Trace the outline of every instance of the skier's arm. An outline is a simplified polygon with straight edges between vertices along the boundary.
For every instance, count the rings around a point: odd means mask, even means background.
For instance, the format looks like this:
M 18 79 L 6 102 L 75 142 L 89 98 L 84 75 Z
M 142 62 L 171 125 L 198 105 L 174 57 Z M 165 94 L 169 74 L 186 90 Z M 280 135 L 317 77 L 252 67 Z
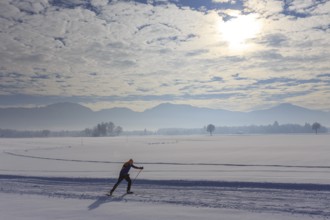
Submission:
M 143 167 L 138 167 L 134 165 L 132 165 L 133 168 L 138 169 L 143 169 Z

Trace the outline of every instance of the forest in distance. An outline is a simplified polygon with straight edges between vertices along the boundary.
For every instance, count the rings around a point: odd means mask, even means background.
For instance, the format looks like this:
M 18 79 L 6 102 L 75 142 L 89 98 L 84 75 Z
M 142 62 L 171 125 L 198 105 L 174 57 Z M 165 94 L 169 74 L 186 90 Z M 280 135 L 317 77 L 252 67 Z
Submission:
M 211 133 L 208 129 L 208 125 L 201 128 L 164 128 L 153 131 L 146 129 L 140 130 L 126 131 L 120 126 L 116 126 L 111 122 L 98 124 L 93 128 L 87 128 L 83 130 L 77 131 L 61 130 L 63 131 L 53 131 L 45 129 L 43 130 L 25 130 L 23 131 L 11 129 L 0 129 L 0 138 L 14 138 L 37 137 L 109 137 L 124 135 L 128 136 L 133 135 L 205 135 L 209 134 L 213 135 L 230 134 L 291 134 L 328 133 L 329 129 L 316 122 L 312 124 L 306 122 L 304 125 L 294 124 L 279 124 L 276 120 L 273 124 L 265 125 L 234 126 L 215 126 Z

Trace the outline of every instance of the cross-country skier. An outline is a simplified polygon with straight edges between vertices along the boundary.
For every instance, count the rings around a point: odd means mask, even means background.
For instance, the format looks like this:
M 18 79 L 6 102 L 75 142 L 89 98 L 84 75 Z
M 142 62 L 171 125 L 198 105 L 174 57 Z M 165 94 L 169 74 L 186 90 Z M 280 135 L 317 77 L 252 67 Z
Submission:
M 116 184 L 113 187 L 109 194 L 111 196 L 117 187 L 121 182 L 124 178 L 128 183 L 127 188 L 127 193 L 129 194 L 133 193 L 130 191 L 132 182 L 130 178 L 129 173 L 128 173 L 131 167 L 135 168 L 136 169 L 143 169 L 143 167 L 138 167 L 133 164 L 133 159 L 130 159 L 130 160 L 124 163 L 122 169 L 121 169 L 119 177 Z

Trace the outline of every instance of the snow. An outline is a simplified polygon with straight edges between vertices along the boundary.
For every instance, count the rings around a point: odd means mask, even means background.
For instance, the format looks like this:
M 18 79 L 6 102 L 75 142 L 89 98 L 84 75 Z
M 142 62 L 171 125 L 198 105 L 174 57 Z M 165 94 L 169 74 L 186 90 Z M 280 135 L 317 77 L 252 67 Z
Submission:
M 330 219 L 330 145 L 330 135 L 228 135 L 226 136 L 153 136 L 100 138 L 42 138 L 20 139 L 0 139 L 0 219 L 119 219 L 192 219 L 300 219 Z M 114 184 L 123 162 L 131 158 L 134 159 L 136 165 L 145 167 L 132 186 L 133 195 L 125 195 L 126 181 L 122 182 L 111 199 L 103 196 Z M 132 180 L 138 174 L 138 170 L 131 169 Z
M 131 202 L 127 200 L 119 201 L 109 201 L 101 204 L 96 208 L 91 210 L 87 208 L 94 202 L 91 200 L 65 199 L 61 198 L 48 198 L 46 199 L 41 196 L 29 195 L 1 194 L 0 203 L 0 213 L 1 219 L 9 219 L 42 220 L 47 219 L 51 220 L 58 219 L 82 220 L 99 219 L 123 219 L 127 220 L 152 219 L 162 220 L 175 219 L 185 219 L 198 220 L 202 219 L 215 220 L 237 220 L 241 219 L 250 220 L 276 220 L 280 219 L 295 220 L 304 219 L 299 216 L 288 214 L 274 214 L 256 213 L 252 212 L 248 214 L 244 211 L 229 209 L 197 208 L 186 206 L 180 206 L 168 204 L 154 204 L 139 202 Z

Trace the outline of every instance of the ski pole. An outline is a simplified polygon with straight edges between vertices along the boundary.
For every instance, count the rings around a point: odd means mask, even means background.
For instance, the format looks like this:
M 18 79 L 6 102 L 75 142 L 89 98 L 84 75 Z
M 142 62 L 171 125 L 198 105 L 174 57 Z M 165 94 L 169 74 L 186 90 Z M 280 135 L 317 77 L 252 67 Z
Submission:
M 133 184 L 141 172 L 143 170 L 141 169 L 136 176 L 132 182 L 132 186 Z

